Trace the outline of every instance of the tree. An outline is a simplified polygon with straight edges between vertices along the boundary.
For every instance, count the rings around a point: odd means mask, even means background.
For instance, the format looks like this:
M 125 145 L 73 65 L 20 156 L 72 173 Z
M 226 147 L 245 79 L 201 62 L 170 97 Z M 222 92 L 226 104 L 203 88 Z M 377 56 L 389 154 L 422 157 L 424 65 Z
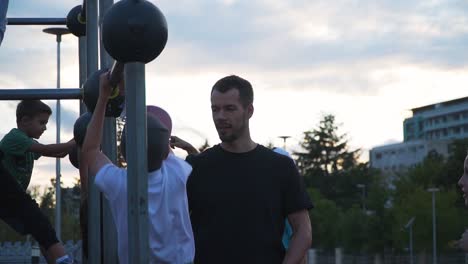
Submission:
M 345 134 L 338 135 L 338 126 L 335 122 L 335 117 L 332 115 L 324 115 L 322 119 L 319 123 L 318 128 L 311 131 L 304 132 L 304 138 L 300 144 L 300 145 L 305 151 L 293 153 L 297 156 L 297 163 L 299 168 L 304 175 L 315 175 L 320 174 L 328 176 L 340 170 L 345 170 L 354 167 L 357 163 L 357 159 L 359 154 L 359 150 L 350 151 L 348 148 L 348 142 Z

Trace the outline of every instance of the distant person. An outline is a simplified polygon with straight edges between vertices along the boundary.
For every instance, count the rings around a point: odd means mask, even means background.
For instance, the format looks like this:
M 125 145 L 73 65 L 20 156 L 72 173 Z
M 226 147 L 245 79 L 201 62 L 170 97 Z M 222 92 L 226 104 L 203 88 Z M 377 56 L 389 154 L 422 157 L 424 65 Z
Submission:
M 6 16 L 9 2 L 9 0 L 0 0 L 0 46 L 1 44 L 6 30 L 7 18 Z
M 184 264 L 193 262 L 195 248 L 192 229 L 190 222 L 186 189 L 186 183 L 192 169 L 190 165 L 170 152 L 169 141 L 169 131 L 158 118 L 157 114 L 147 113 L 148 173 L 148 235 L 150 251 L 149 256 L 149 263 L 165 263 Z M 133 263 L 128 257 L 128 242 L 127 185 L 127 170 L 114 165 L 100 150 L 105 112 L 105 107 L 112 91 L 106 73 L 100 76 L 100 89 L 98 101 L 87 130 L 81 151 L 80 168 L 80 175 L 82 183 L 86 183 L 90 175 L 95 175 L 94 183 L 109 201 L 114 221 L 116 224 L 118 240 L 118 252 L 120 264 Z M 133 153 L 126 153 L 127 156 Z
M 463 193 L 463 197 L 465 205 L 466 206 L 468 206 L 468 154 L 464 161 L 463 173 L 458 182 L 459 187 L 460 186 L 461 190 Z M 459 240 L 458 241 L 458 247 L 465 251 L 466 252 L 468 252 L 468 228 L 462 235 L 461 239 Z
M 283 235 L 282 240 L 283 245 L 287 251 L 288 247 L 289 249 L 289 243 L 291 239 L 293 233 L 292 228 L 288 220 L 286 218 L 285 222 L 285 226 Z M 292 159 L 292 158 L 289 153 L 285 150 L 281 148 L 277 147 L 275 147 L 271 149 L 273 150 L 273 151 L 282 155 L 284 155 Z
M 194 169 L 187 184 L 191 220 L 195 238 L 195 263 L 208 264 L 215 263 L 234 264 L 279 264 L 300 263 L 311 245 L 312 237 L 311 225 L 308 210 L 312 208 L 312 204 L 299 175 L 296 165 L 290 158 L 278 154 L 252 140 L 250 136 L 249 121 L 254 112 L 252 87 L 248 80 L 233 75 L 222 78 L 215 83 L 211 91 L 211 112 L 221 143 L 200 153 L 189 143 L 175 136 L 171 137 L 171 146 L 184 149 L 190 154 L 187 159 Z M 293 227 L 293 234 L 287 251 L 283 248 L 282 239 L 286 217 Z
M 73 139 L 66 143 L 44 145 L 36 141 L 46 129 L 49 118 L 52 112 L 49 106 L 38 100 L 23 100 L 18 105 L 16 111 L 16 116 L 17 128 L 13 128 L 10 132 L 6 134 L 0 142 L 1 160 L 0 184 L 5 190 L 1 192 L 0 218 L 10 226 L 17 232 L 23 235 L 30 234 L 39 242 L 43 254 L 49 263 L 53 264 L 57 263 L 64 264 L 73 262 L 65 252 L 63 245 L 58 241 L 55 231 L 47 218 L 40 210 L 35 200 L 25 193 L 30 182 L 35 160 L 42 156 L 55 157 L 64 157 L 75 144 Z

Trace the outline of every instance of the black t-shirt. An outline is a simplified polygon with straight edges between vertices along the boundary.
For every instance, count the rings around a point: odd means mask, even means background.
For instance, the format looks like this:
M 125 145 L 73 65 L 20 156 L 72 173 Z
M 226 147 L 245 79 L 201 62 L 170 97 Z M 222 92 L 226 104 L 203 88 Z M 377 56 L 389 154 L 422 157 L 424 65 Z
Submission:
M 192 164 L 193 170 L 187 182 L 187 187 L 192 224 L 195 240 L 195 263 L 209 264 L 214 263 L 273 264 L 282 262 L 285 252 L 281 242 L 285 220 L 288 214 L 301 210 L 312 208 L 312 204 L 307 194 L 294 162 L 288 157 L 278 154 L 263 146 L 259 145 L 253 150 L 245 153 L 233 153 L 223 150 L 219 144 L 200 154 L 188 157 L 187 161 Z

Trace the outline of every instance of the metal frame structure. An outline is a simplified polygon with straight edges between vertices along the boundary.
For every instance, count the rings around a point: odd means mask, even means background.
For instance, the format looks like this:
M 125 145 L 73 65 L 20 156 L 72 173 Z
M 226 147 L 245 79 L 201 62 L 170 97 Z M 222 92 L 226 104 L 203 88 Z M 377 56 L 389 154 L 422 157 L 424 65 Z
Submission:
M 26 18 L 8 18 L 7 23 L 9 25 L 66 25 L 66 18 L 28 18 L 24 17 Z
M 144 63 L 128 63 L 125 67 L 126 93 L 126 109 L 128 126 L 127 141 L 127 151 L 134 154 L 128 157 L 127 197 L 128 201 L 128 256 L 131 263 L 148 263 L 149 250 L 148 239 L 147 155 L 145 68 Z M 88 237 L 89 257 L 87 263 L 91 264 L 106 263 L 118 263 L 117 236 L 109 207 L 94 184 L 94 177 L 89 177 L 88 212 Z M 84 0 L 82 6 L 86 15 L 86 36 L 79 37 L 79 79 L 81 87 L 89 75 L 98 70 L 98 63 L 100 63 L 101 68 L 109 68 L 112 60 L 105 51 L 98 34 L 99 20 L 112 5 L 114 0 L 100 0 L 98 6 L 98 0 Z M 75 88 L 57 89 L 45 89 L 6 89 L 0 90 L 0 100 L 45 99 L 80 99 L 80 114 L 86 111 L 82 101 L 83 95 L 82 89 Z M 111 160 L 116 161 L 116 131 L 114 118 L 106 118 L 104 127 L 103 150 Z M 8 18 L 8 25 L 66 25 L 66 18 Z M 99 62 L 99 47 L 101 56 Z

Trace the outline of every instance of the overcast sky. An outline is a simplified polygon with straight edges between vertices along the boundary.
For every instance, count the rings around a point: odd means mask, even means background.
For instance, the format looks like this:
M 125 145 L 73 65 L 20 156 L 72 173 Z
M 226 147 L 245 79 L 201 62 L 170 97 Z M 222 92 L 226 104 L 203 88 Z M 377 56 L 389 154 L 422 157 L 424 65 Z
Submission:
M 352 147 L 363 149 L 363 160 L 367 159 L 367 152 L 371 147 L 403 140 L 402 123 L 404 118 L 411 116 L 410 109 L 425 105 L 467 96 L 468 76 L 468 2 L 455 0 L 445 1 L 429 0 L 419 1 L 383 0 L 379 1 L 353 0 L 319 1 L 237 0 L 152 0 L 166 16 L 169 30 L 169 39 L 165 49 L 158 58 L 146 66 L 147 103 L 162 106 L 173 116 L 174 133 L 200 146 L 207 138 L 212 145 L 219 141 L 211 119 L 209 96 L 211 86 L 220 78 L 234 73 L 252 81 L 255 93 L 255 112 L 251 122 L 251 132 L 254 140 L 260 143 L 282 146 L 282 141 L 278 136 L 287 135 L 293 137 L 287 141 L 288 150 L 295 150 L 303 132 L 315 128 L 323 114 L 334 114 L 341 125 L 341 133 L 347 133 Z M 43 26 L 9 26 L 0 50 L 0 89 L 21 88 L 56 88 L 56 45 L 55 38 L 42 32 Z M 70 9 L 83 2 L 78 0 L 12 0 L 7 17 L 65 17 Z M 77 39 L 72 35 L 62 38 L 62 87 L 78 88 L 78 74 Z M 62 140 L 72 138 L 72 126 L 78 115 L 78 103 L 74 101 L 62 102 Z M 32 184 L 44 184 L 55 175 L 55 159 L 42 158 L 36 165 Z M 0 102 L 1 120 L 0 137 L 16 125 L 14 113 L 17 102 Z M 62 162 L 65 185 L 70 185 L 79 174 L 70 165 L 67 158 Z M 39 141 L 45 143 L 55 143 L 55 117 L 51 117 L 47 131 Z M 55 107 L 53 100 L 46 102 Z

